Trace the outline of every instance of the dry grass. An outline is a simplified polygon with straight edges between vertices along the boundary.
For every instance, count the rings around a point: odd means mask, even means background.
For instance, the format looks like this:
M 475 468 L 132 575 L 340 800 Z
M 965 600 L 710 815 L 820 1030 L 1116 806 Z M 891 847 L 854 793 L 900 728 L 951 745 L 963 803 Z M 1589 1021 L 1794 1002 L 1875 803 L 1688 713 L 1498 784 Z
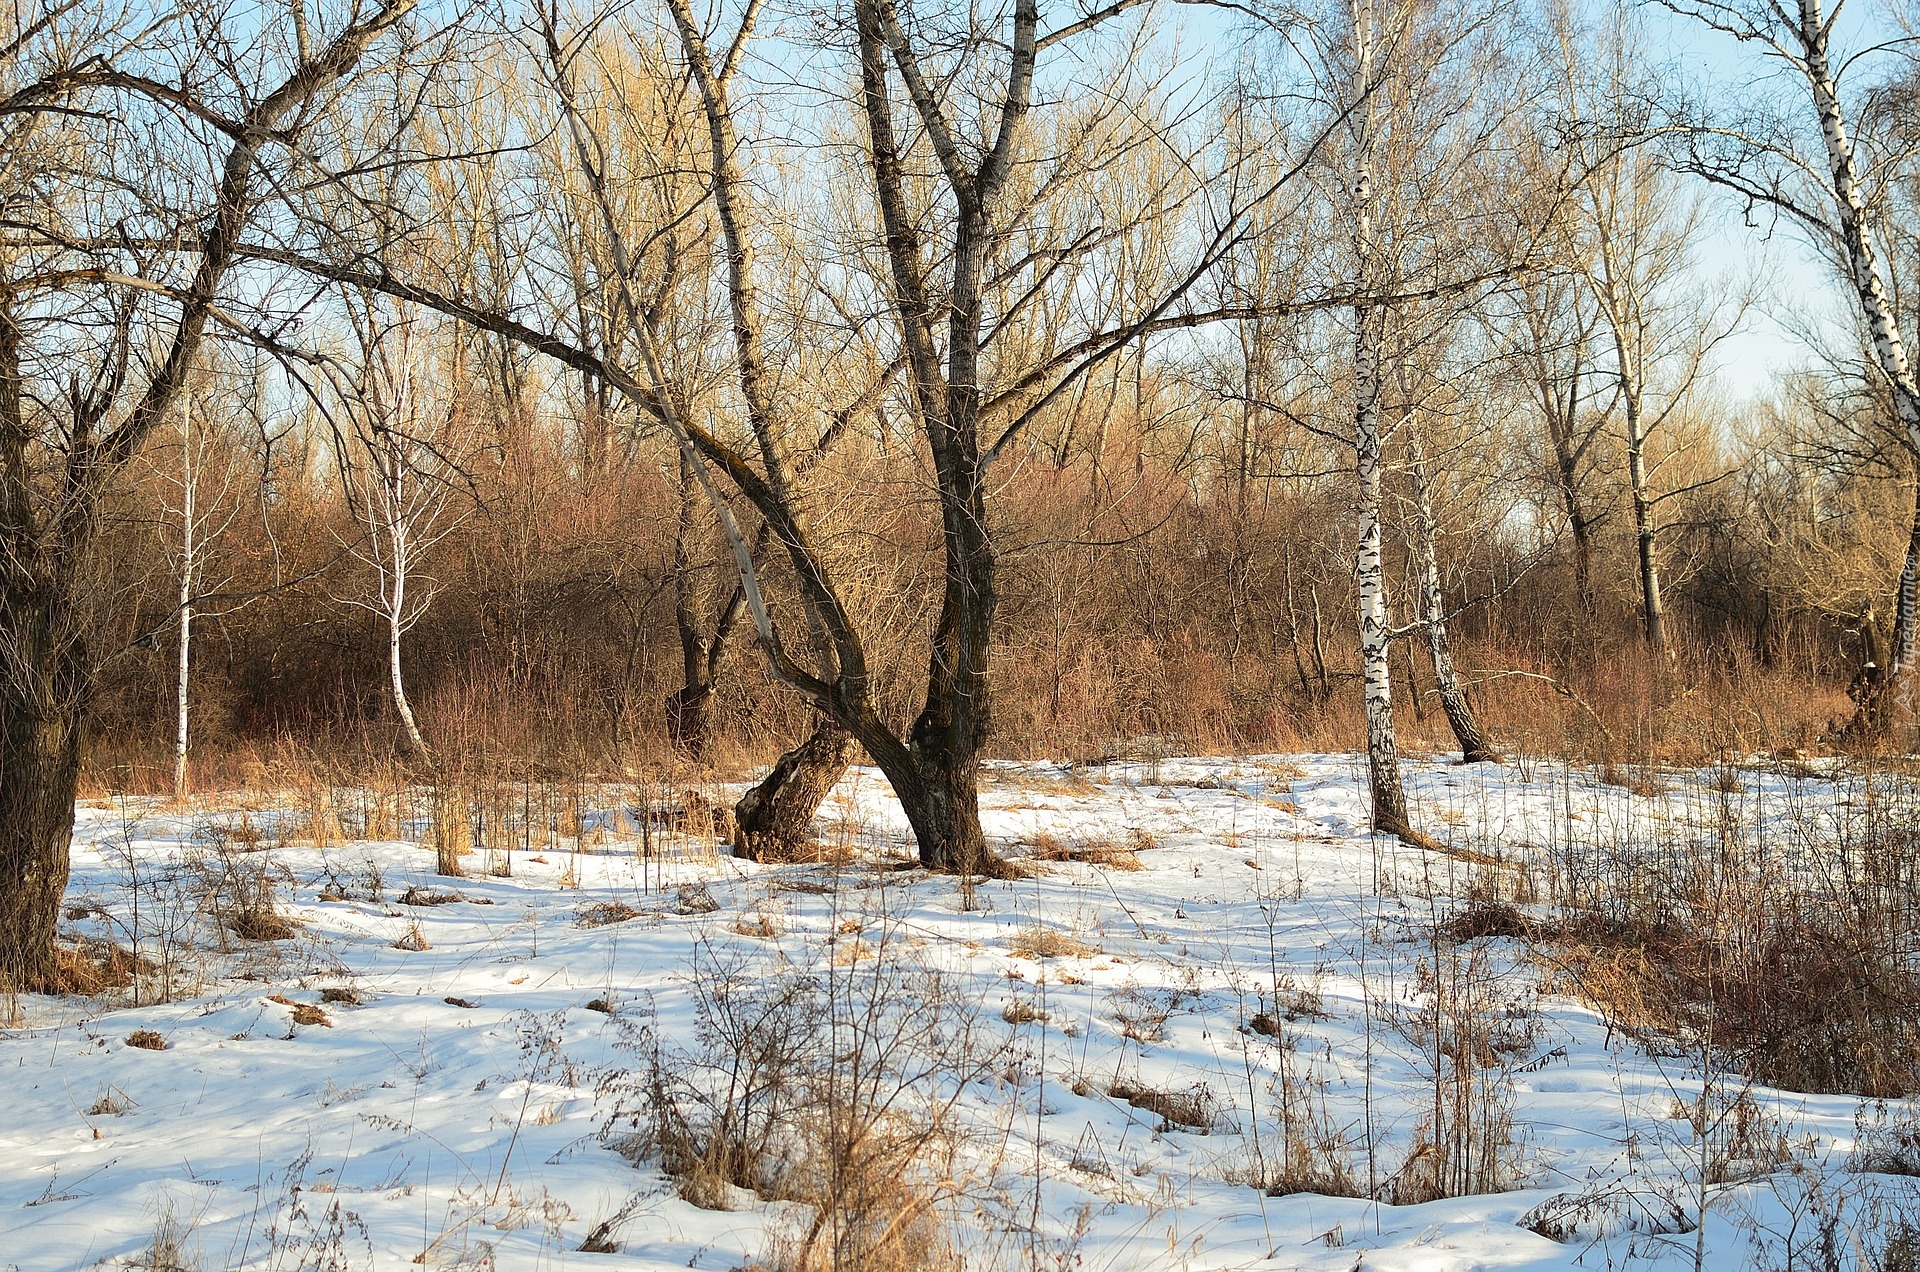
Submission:
M 1015 932 L 1009 943 L 1009 952 L 1012 956 L 1029 959 L 1082 958 L 1094 956 L 1100 952 L 1098 948 L 1058 929 L 1037 924 L 1021 928 Z
M 732 925 L 732 930 L 739 934 L 765 939 L 777 938 L 780 930 L 775 918 L 764 910 L 744 912 L 736 917 Z
M 625 922 L 638 917 L 640 912 L 623 902 L 615 900 L 597 903 L 582 910 L 576 917 L 576 923 L 580 926 L 590 928 L 608 926 Z
M 1032 857 L 1037 861 L 1081 863 L 1124 871 L 1141 871 L 1143 867 L 1135 850 L 1105 838 L 1089 838 L 1067 841 L 1045 831 L 1036 834 L 1027 841 Z
M 1001 1019 L 1016 1026 L 1032 1023 L 1046 1023 L 1050 1018 L 1050 1013 L 1034 1005 L 1029 999 L 1013 998 L 1002 1008 Z
M 82 938 L 69 945 L 63 943 L 55 952 L 57 984 L 48 988 L 48 992 L 92 996 L 135 985 L 137 978 L 152 976 L 161 970 L 156 963 L 108 941 Z
M 1690 828 L 1649 845 L 1598 845 L 1557 865 L 1553 885 L 1560 909 L 1553 919 L 1530 925 L 1494 910 L 1460 918 L 1509 934 L 1530 931 L 1556 984 L 1597 1004 L 1611 1023 L 1667 1050 L 1706 1050 L 1755 1081 L 1793 1090 L 1892 1097 L 1920 1091 L 1920 973 L 1908 956 L 1920 935 L 1920 834 L 1912 830 L 1920 794 L 1907 779 L 1868 768 L 1822 797 L 1831 806 L 1793 805 L 1788 815 L 1798 824 L 1763 839 L 1749 824 L 1743 782 L 1716 778 L 1683 820 Z

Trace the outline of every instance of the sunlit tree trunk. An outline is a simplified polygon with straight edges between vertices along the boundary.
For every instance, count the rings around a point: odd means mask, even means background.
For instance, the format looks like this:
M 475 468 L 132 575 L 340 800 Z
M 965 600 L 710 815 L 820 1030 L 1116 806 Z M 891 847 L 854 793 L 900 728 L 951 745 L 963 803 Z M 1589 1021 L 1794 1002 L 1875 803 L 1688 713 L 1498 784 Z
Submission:
M 175 696 L 176 722 L 174 745 L 173 797 L 176 802 L 186 799 L 189 738 L 189 686 L 193 588 L 200 545 L 196 538 L 196 466 L 194 461 L 190 413 L 183 411 L 182 434 L 182 552 L 178 583 L 178 624 Z
M 1372 818 L 1375 830 L 1399 835 L 1409 831 L 1392 711 L 1388 594 L 1382 549 L 1383 453 L 1380 404 L 1384 386 L 1380 355 L 1381 308 L 1365 301 L 1354 306 L 1354 429 L 1358 517 L 1355 569 Z M 1374 17 L 1370 0 L 1356 0 L 1352 7 L 1354 58 L 1351 91 L 1353 137 L 1349 196 L 1353 225 L 1356 291 L 1363 293 L 1372 282 L 1375 241 L 1373 198 L 1375 55 Z

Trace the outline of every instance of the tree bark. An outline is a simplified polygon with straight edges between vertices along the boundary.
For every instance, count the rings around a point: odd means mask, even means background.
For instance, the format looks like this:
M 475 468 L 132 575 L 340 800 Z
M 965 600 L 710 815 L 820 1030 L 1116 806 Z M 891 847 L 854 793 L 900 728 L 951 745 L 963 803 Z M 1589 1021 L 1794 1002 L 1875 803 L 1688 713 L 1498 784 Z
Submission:
M 1645 459 L 1645 444 L 1637 385 L 1629 383 L 1630 372 L 1624 369 L 1626 354 L 1623 342 L 1623 394 L 1628 442 L 1627 451 L 1628 473 L 1636 543 L 1636 560 L 1640 587 L 1644 637 L 1652 650 L 1670 655 L 1655 540 L 1656 534 Z
M 1801 65 L 1818 115 L 1832 178 L 1841 247 L 1852 277 L 1860 310 L 1870 335 L 1875 361 L 1890 389 L 1896 416 L 1906 433 L 1909 449 L 1920 456 L 1920 388 L 1912 373 L 1907 346 L 1881 276 L 1868 210 L 1829 57 L 1829 26 L 1818 0 L 1799 0 L 1796 34 L 1804 51 Z M 1920 491 L 1917 487 L 1915 516 L 1901 579 L 1891 680 L 1910 670 L 1913 659 L 1915 588 L 1920 579 Z
M 1433 665 L 1436 690 L 1449 723 L 1460 746 L 1463 763 L 1498 762 L 1501 758 L 1483 731 L 1458 681 L 1450 649 L 1445 603 L 1437 557 L 1437 528 L 1424 458 L 1417 453 L 1411 466 L 1423 592 L 1423 617 L 1427 646 Z
M 404 568 L 397 565 L 391 586 L 390 599 L 391 603 L 387 616 L 389 689 L 392 702 L 412 754 L 422 760 L 431 761 L 431 752 L 416 721 L 404 686 L 401 646 L 404 629 L 403 618 L 406 579 Z
M 87 711 L 86 680 L 91 663 L 71 597 L 62 588 L 18 589 L 10 579 L 0 616 L 0 639 L 8 653 L 0 696 L 0 944 L 0 984 L 20 992 L 58 992 L 63 989 L 55 939 L 61 901 L 69 875 L 69 854 Z
M 1392 715 L 1387 593 L 1381 542 L 1382 464 L 1378 406 L 1380 394 L 1377 350 L 1373 330 L 1375 316 L 1370 306 L 1360 306 L 1355 313 L 1359 331 L 1356 342 L 1356 377 L 1359 400 L 1356 407 L 1357 477 L 1359 492 L 1359 523 L 1356 552 L 1356 574 L 1372 819 L 1375 830 L 1398 835 L 1409 830 Z
M 675 533 L 672 557 L 676 629 L 682 653 L 683 684 L 665 699 L 665 720 L 670 741 L 697 762 L 706 760 L 711 740 L 709 708 L 713 692 L 709 641 L 703 629 L 702 603 L 698 594 L 699 582 L 694 562 L 697 519 L 698 481 L 690 466 L 695 461 L 683 453 L 680 460 L 680 506 Z
M 1915 484 L 1915 503 L 1902 573 L 1899 580 L 1889 679 L 1897 682 L 1911 667 L 1914 659 L 1917 615 L 1916 593 L 1920 591 L 1920 479 Z
M 1574 547 L 1574 566 L 1577 595 L 1582 614 L 1590 618 L 1596 613 L 1596 599 L 1593 578 L 1593 537 L 1592 520 L 1586 514 L 1579 498 L 1578 453 L 1572 432 L 1573 421 L 1555 416 L 1548 421 L 1555 450 L 1556 478 Z
M 1354 306 L 1355 339 L 1354 354 L 1356 472 L 1358 525 L 1355 566 L 1372 822 L 1375 831 L 1403 836 L 1410 834 L 1399 764 L 1392 711 L 1387 587 L 1382 552 L 1382 442 L 1380 408 L 1383 386 L 1379 349 L 1383 316 L 1376 304 L 1362 302 Z M 1374 18 L 1369 4 L 1354 3 L 1354 65 L 1351 91 L 1355 136 L 1350 207 L 1354 217 L 1355 280 L 1362 295 L 1373 283 L 1374 230 L 1373 213 Z
M 178 631 L 176 677 L 176 725 L 174 745 L 173 798 L 176 802 L 184 801 L 187 793 L 187 767 L 189 732 L 190 645 L 191 640 L 193 583 L 197 548 L 195 536 L 195 477 L 190 416 L 183 412 L 182 429 L 182 552 L 178 593 Z
M 189 693 L 191 629 L 193 614 L 191 603 L 191 577 L 183 573 L 179 593 L 179 601 L 176 678 L 176 721 L 172 783 L 173 799 L 177 804 L 187 798 L 187 765 L 189 745 Z
M 820 805 L 851 763 L 856 745 L 854 737 L 834 721 L 822 720 L 805 740 L 782 755 L 767 776 L 742 796 L 735 807 L 734 855 L 749 860 L 790 860 L 802 853 L 810 837 L 812 823 Z

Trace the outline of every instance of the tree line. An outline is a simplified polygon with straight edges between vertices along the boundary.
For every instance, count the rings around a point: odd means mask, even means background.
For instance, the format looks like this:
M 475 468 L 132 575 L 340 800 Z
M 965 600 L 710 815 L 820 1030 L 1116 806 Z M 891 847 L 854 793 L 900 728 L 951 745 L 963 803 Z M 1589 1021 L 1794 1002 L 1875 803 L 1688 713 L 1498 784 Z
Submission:
M 803 5 L 291 0 L 265 9 L 41 0 L 0 24 L 0 968 L 17 988 L 58 987 L 57 926 L 76 796 L 90 764 L 163 754 L 182 798 L 197 754 L 291 734 L 371 738 L 428 778 L 489 747 L 611 768 L 657 754 L 700 765 L 728 746 L 780 756 L 736 808 L 740 852 L 789 849 L 845 766 L 865 756 L 897 793 L 925 866 L 979 875 L 1000 868 L 978 819 L 982 760 L 1119 743 L 1246 747 L 1364 740 L 1375 829 L 1418 841 L 1399 780 L 1409 710 L 1467 761 L 1492 762 L 1547 709 L 1610 744 L 1694 694 L 1730 698 L 1774 732 L 1795 692 L 1821 710 L 1851 681 L 1841 732 L 1869 737 L 1901 720 L 1920 576 L 1920 405 L 1902 323 L 1916 280 L 1910 33 L 1801 3 L 1339 0 L 1317 7 L 1210 4 Z M 1808 361 L 1747 400 L 1728 395 L 1723 354 L 1760 299 L 1754 279 L 1717 271 L 1703 253 L 1730 205 L 1761 231 L 1800 235 L 1829 262 L 1832 321 L 1808 323 Z M 1744 83 L 1701 93 L 1648 48 L 1668 28 L 1736 46 Z

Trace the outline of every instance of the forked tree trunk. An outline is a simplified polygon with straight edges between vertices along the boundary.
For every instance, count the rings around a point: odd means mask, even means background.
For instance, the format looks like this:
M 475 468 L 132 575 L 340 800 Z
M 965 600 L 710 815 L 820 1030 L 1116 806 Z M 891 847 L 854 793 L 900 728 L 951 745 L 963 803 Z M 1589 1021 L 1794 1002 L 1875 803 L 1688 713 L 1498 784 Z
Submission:
M 1436 690 L 1452 730 L 1461 749 L 1463 763 L 1498 762 L 1501 758 L 1479 724 L 1458 681 L 1451 654 L 1445 603 L 1437 557 L 1437 527 L 1424 460 L 1417 452 L 1411 468 L 1422 578 L 1423 616 L 1428 650 L 1433 664 Z
M 925 703 L 903 743 L 869 706 L 844 721 L 888 780 L 915 835 L 919 862 L 932 871 L 998 877 L 1006 867 L 988 845 L 979 818 L 979 777 L 981 753 L 990 722 L 986 654 L 996 600 L 994 553 L 984 531 L 984 511 L 977 484 L 971 492 L 943 500 L 947 547 L 947 588 L 929 662 L 929 681 Z
M 736 856 L 751 860 L 784 860 L 798 855 L 810 839 L 812 822 L 821 804 L 851 763 L 856 747 L 854 737 L 838 724 L 824 719 L 804 741 L 781 756 L 769 774 L 743 795 L 734 807 L 734 846 Z

